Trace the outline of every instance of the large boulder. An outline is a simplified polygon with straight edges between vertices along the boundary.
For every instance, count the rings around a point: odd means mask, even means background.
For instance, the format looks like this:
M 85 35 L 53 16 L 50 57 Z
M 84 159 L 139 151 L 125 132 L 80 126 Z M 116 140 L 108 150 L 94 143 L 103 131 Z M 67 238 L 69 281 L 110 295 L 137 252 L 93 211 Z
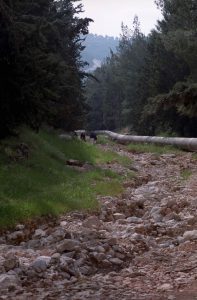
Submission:
M 192 230 L 194 231 L 186 231 L 183 235 L 184 240 L 197 240 L 197 230 Z
M 49 266 L 50 265 L 51 257 L 45 256 L 39 256 L 41 257 L 37 257 L 33 262 L 30 267 L 35 271 L 38 273 L 40 273 L 46 271 L 46 270 Z
M 91 216 L 89 217 L 84 221 L 82 225 L 84 226 L 82 227 L 93 228 L 97 228 L 101 226 L 101 222 L 97 216 Z
M 72 239 L 67 239 L 65 240 L 61 243 L 57 245 L 56 249 L 58 253 L 62 253 L 68 251 L 68 252 L 77 250 L 80 245 L 80 242 L 76 240 Z
M 20 281 L 19 278 L 15 275 L 1 274 L 0 277 L 0 290 L 6 289 L 15 288 L 20 285 Z
M 19 265 L 19 261 L 17 257 L 12 253 L 8 253 L 5 258 L 4 265 L 5 270 L 8 272 L 8 271 L 18 267 Z

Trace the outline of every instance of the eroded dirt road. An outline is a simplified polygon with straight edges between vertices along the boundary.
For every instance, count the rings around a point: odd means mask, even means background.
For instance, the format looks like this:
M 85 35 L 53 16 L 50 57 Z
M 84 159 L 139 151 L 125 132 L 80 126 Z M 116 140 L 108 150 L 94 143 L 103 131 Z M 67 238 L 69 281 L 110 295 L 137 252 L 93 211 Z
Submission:
M 124 193 L 119 197 L 99 197 L 101 208 L 99 213 L 90 215 L 79 212 L 75 212 L 30 229 L 23 225 L 18 225 L 15 231 L 6 233 L 0 240 L 0 299 L 28 299 L 102 300 L 114 299 L 131 300 L 192 300 L 197 299 L 197 161 L 193 158 L 191 153 L 158 155 L 152 154 L 136 154 L 126 152 L 122 146 L 112 146 L 119 154 L 129 156 L 134 162 L 128 167 L 136 171 L 136 178 L 125 179 L 124 186 Z M 120 166 L 116 162 L 103 166 L 124 175 L 128 172 L 128 168 Z M 183 170 L 190 170 L 192 175 L 186 179 L 182 178 Z

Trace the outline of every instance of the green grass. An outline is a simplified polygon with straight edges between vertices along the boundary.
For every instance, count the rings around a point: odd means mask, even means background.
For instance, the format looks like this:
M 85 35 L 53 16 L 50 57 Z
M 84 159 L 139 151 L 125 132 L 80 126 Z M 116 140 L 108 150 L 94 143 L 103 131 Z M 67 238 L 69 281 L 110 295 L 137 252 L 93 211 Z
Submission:
M 116 153 L 111 151 L 107 151 L 107 153 L 105 155 L 106 162 L 108 161 L 113 162 L 117 162 L 126 167 L 129 167 L 130 164 L 131 166 L 132 160 L 130 159 L 126 156 L 121 156 Z M 106 145 L 106 144 L 110 145 L 114 145 L 118 144 L 107 137 L 108 136 L 99 135 L 98 138 L 97 144 Z M 104 162 L 103 160 L 103 156 L 101 156 L 102 161 Z M 98 161 L 99 163 L 99 159 L 98 157 Z
M 161 137 L 177 137 L 177 133 L 173 132 L 163 131 L 161 131 L 157 133 L 156 136 Z
M 189 178 L 192 174 L 191 170 L 187 169 L 183 170 L 182 170 L 180 175 L 182 176 L 180 177 L 184 180 L 188 180 Z
M 107 145 L 105 144 L 113 145 L 117 143 L 115 142 L 107 136 L 103 135 L 98 135 L 97 139 L 97 143 L 103 145 Z
M 178 154 L 183 153 L 181 150 L 172 146 L 168 145 L 161 146 L 153 144 L 130 144 L 127 146 L 127 150 L 131 152 L 138 153 L 146 153 L 163 154 L 171 153 Z
M 192 153 L 192 158 L 196 160 L 197 160 L 197 153 Z
M 171 153 L 180 154 L 184 153 L 184 151 L 177 147 L 169 145 L 161 145 L 141 143 L 135 143 L 127 145 L 127 150 L 131 152 L 140 153 L 144 153 L 149 152 L 147 153 L 164 154 Z M 109 144 L 110 145 L 116 145 L 117 143 L 106 136 L 104 135 L 98 135 L 98 139 L 97 143 L 103 145 Z M 167 137 L 176 137 L 176 134 L 174 133 L 162 132 L 157 135 L 157 136 L 162 137 L 160 136 Z M 193 153 L 192 155 L 193 159 L 197 159 L 197 153 Z
M 38 216 L 51 214 L 56 215 L 70 210 L 97 209 L 98 205 L 96 198 L 97 194 L 112 195 L 116 195 L 122 192 L 122 181 L 120 176 L 110 170 L 103 170 L 101 166 L 104 163 L 111 163 L 116 162 L 124 164 L 128 164 L 129 160 L 109 151 L 102 151 L 96 146 L 76 140 L 68 141 L 60 139 L 55 133 L 48 133 L 43 131 L 38 134 L 24 129 L 19 140 L 15 139 L 4 140 L 0 145 L 0 228 L 11 226 L 19 222 Z M 14 157 L 14 145 L 24 142 L 29 146 L 30 152 L 29 159 L 14 161 L 9 157 Z M 65 163 L 67 159 L 76 159 L 81 161 L 90 163 L 93 167 L 84 172 L 78 171 L 66 165 Z
M 123 156 L 119 155 L 116 153 L 112 151 L 101 151 L 96 153 L 98 154 L 96 160 L 96 161 L 98 164 L 109 163 L 118 163 L 126 167 L 128 167 L 133 162 L 127 156 Z M 104 156 L 103 154 L 104 152 Z

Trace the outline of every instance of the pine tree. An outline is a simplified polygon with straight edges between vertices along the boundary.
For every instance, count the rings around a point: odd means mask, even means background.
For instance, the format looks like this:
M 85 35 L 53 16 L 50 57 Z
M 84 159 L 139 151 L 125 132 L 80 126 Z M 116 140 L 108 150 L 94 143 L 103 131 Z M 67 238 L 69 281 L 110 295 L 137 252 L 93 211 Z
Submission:
M 85 18 L 79 18 L 78 15 L 82 8 L 82 4 L 76 5 L 76 0 L 63 0 L 59 1 L 49 0 L 21 1 L 17 0 L 13 1 L 0 0 L 0 15 L 1 19 L 0 28 L 0 55 L 0 71 L 3 78 L 1 82 L 0 120 L 1 137 L 5 136 L 15 129 L 19 124 L 26 124 L 38 130 L 42 122 L 45 122 L 56 127 L 61 127 L 68 129 L 79 126 L 83 120 L 86 107 L 83 94 L 83 79 L 85 75 L 82 70 L 83 64 L 81 57 L 81 52 L 83 49 L 81 37 L 88 33 L 88 25 L 91 19 Z

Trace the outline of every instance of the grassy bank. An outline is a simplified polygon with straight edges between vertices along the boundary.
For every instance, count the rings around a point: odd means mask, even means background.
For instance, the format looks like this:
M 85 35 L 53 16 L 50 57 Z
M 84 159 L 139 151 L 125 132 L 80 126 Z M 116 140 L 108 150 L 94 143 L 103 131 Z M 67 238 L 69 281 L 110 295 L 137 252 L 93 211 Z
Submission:
M 122 192 L 121 177 L 109 170 L 104 170 L 99 166 L 105 163 L 115 161 L 125 164 L 125 159 L 112 152 L 102 151 L 94 145 L 89 144 L 76 140 L 67 141 L 61 139 L 54 133 L 48 133 L 43 131 L 38 134 L 24 129 L 19 139 L 13 139 L 4 140 L 0 145 L 0 228 L 10 226 L 33 217 L 51 214 L 56 215 L 67 211 L 79 209 L 96 209 L 98 205 L 96 199 L 97 194 L 114 195 Z M 93 166 L 82 172 L 66 165 L 66 159 L 76 159 L 85 162 L 87 162 Z M 29 147 L 29 157 L 17 159 L 15 151 L 17 145 L 23 142 Z
M 172 153 L 176 154 L 180 154 L 184 152 L 184 151 L 174 146 L 168 145 L 162 145 L 143 143 L 131 143 L 126 146 L 126 147 L 129 152 L 138 153 L 152 153 L 161 155 L 162 154 Z M 113 141 L 109 138 L 105 136 L 100 135 L 99 137 L 98 135 L 98 142 L 101 144 L 108 144 L 113 145 L 117 143 Z
M 134 153 L 152 153 L 161 155 L 162 154 L 172 153 L 177 154 L 183 153 L 184 152 L 175 147 L 168 145 L 163 145 L 163 146 L 152 144 L 146 144 L 141 143 L 137 144 L 130 144 L 127 146 L 127 150 Z

